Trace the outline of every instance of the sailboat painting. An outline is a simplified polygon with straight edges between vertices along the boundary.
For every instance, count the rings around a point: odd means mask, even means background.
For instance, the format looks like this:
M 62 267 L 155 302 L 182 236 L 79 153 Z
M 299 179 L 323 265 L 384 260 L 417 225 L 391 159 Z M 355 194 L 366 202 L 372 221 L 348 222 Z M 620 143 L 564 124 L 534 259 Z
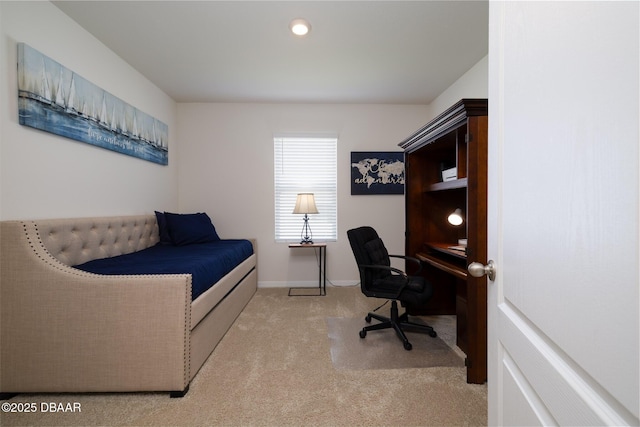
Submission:
M 133 107 L 24 43 L 18 43 L 18 104 L 20 124 L 163 165 L 168 165 L 168 125 Z

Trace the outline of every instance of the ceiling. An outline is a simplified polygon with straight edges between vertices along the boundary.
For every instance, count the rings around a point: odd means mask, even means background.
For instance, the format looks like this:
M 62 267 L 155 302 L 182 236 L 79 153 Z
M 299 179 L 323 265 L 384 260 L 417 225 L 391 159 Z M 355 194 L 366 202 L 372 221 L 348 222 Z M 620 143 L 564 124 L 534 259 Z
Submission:
M 170 96 L 177 102 L 252 102 L 428 104 L 488 53 L 488 1 L 147 1 L 52 1 L 55 5 Z M 290 34 L 289 23 L 296 18 L 306 18 L 312 25 L 311 31 L 304 39 Z

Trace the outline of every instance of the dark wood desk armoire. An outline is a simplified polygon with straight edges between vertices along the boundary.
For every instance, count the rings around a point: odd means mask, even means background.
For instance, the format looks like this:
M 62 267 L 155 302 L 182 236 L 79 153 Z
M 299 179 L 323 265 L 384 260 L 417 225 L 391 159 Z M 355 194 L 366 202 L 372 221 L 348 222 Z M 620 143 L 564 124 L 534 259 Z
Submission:
M 476 278 L 467 273 L 468 264 L 475 261 L 487 264 L 487 151 L 488 103 L 486 99 L 463 99 L 454 105 L 399 144 L 405 150 L 406 254 L 423 260 L 423 275 L 434 285 L 434 295 L 426 306 L 409 308 L 410 314 L 436 315 L 455 314 L 457 319 L 457 345 L 466 353 L 467 383 L 485 383 L 487 378 L 487 277 Z M 463 222 L 460 226 L 452 226 L 446 218 L 457 209 L 461 209 Z

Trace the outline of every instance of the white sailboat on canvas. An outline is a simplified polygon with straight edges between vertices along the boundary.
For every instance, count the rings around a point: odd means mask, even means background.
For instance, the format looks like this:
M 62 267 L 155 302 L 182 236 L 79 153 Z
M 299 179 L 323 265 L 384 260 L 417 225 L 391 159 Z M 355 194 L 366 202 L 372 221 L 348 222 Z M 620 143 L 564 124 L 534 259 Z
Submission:
M 168 164 L 168 152 L 167 148 L 168 128 L 164 123 L 144 113 L 96 86 L 70 70 L 23 43 L 18 43 L 18 103 L 20 124 L 28 126 L 164 165 Z

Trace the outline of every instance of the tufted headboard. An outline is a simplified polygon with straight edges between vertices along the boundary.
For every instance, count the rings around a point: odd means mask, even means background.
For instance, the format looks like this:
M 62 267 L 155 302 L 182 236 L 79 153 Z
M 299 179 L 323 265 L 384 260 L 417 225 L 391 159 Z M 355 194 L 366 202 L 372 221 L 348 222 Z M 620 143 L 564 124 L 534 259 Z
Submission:
M 136 216 L 98 217 L 36 220 L 22 221 L 25 233 L 30 234 L 35 231 L 44 246 L 51 255 L 63 264 L 70 266 L 80 264 L 95 259 L 115 256 L 141 250 L 154 245 L 159 241 L 159 232 L 155 215 L 140 215 Z

